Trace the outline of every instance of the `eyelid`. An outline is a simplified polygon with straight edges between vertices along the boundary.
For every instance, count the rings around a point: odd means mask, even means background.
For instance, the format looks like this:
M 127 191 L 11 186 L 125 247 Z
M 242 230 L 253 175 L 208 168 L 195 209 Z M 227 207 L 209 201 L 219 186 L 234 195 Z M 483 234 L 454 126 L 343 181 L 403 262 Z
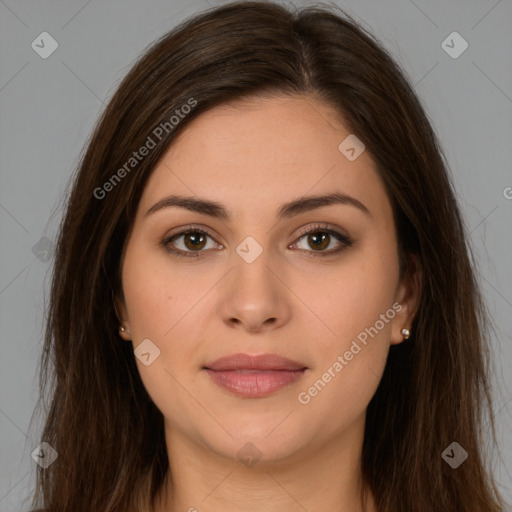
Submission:
M 300 238 L 306 234 L 317 231 L 322 231 L 333 232 L 345 238 L 349 239 L 348 235 L 343 234 L 338 227 L 327 223 L 315 223 L 312 225 L 308 225 L 300 229 L 296 237 Z
M 180 234 L 191 232 L 198 232 L 206 234 L 214 238 L 215 236 L 209 229 L 199 225 L 190 224 L 176 229 L 172 234 L 164 236 L 167 239 L 172 238 Z
M 302 228 L 296 236 L 296 241 L 289 245 L 294 246 L 305 236 L 311 233 L 315 233 L 319 232 L 328 234 L 332 237 L 336 238 L 340 245 L 337 248 L 326 251 L 300 250 L 306 257 L 322 257 L 337 256 L 346 249 L 354 245 L 354 241 L 351 236 L 342 232 L 343 230 L 333 225 L 326 223 L 316 223 Z
M 164 236 L 161 244 L 166 251 L 177 256 L 192 257 L 202 257 L 207 255 L 208 251 L 200 250 L 202 251 L 185 251 L 171 247 L 170 242 L 174 239 L 180 236 L 191 232 L 205 234 L 215 241 L 216 236 L 208 229 L 198 225 L 192 224 L 179 228 L 171 234 Z M 223 248 L 224 244 L 215 242 L 219 246 Z
M 324 232 L 336 238 L 341 245 L 336 249 L 332 249 L 328 251 L 319 251 L 299 249 L 300 252 L 308 253 L 307 255 L 313 257 L 334 255 L 353 245 L 353 239 L 340 231 L 341 229 L 327 223 L 314 223 L 316 224 L 304 226 L 295 236 L 295 241 L 288 245 L 287 247 L 295 245 L 307 234 L 319 232 Z M 212 234 L 209 229 L 198 225 L 191 224 L 179 228 L 171 234 L 164 237 L 162 244 L 167 251 L 178 256 L 193 257 L 199 257 L 206 256 L 209 251 L 202 250 L 198 251 L 185 251 L 178 249 L 169 247 L 171 240 L 189 232 L 194 232 L 201 233 L 210 237 L 215 241 L 216 235 Z M 216 242 L 219 247 L 223 248 L 225 244 Z

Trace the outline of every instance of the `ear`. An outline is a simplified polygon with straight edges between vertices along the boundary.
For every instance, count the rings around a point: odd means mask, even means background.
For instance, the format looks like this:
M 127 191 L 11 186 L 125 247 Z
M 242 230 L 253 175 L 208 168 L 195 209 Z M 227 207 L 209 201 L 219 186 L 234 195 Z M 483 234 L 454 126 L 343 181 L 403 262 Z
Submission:
M 117 317 L 119 321 L 119 335 L 124 339 L 128 341 L 131 340 L 131 334 L 126 307 L 124 300 L 118 297 L 113 296 L 114 300 L 114 306 Z M 120 329 L 124 326 L 124 331 Z
M 418 255 L 409 253 L 408 258 L 407 268 L 395 294 L 395 302 L 399 304 L 401 308 L 396 308 L 397 312 L 392 322 L 391 343 L 393 345 L 398 344 L 406 340 L 401 332 L 404 328 L 411 331 L 411 336 L 415 336 L 411 329 L 411 326 L 418 310 L 422 290 L 423 274 Z

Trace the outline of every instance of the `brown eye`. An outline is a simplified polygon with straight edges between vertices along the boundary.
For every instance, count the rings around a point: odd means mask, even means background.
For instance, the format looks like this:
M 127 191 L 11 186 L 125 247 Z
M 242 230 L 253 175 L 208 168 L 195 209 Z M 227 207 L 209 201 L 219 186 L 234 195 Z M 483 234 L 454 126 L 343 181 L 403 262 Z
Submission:
M 201 253 L 206 252 L 206 249 L 215 248 L 222 248 L 222 245 L 216 243 L 210 234 L 200 229 L 196 228 L 193 229 L 189 228 L 164 239 L 161 243 L 168 252 L 181 256 L 185 256 L 198 257 L 202 255 Z M 208 240 L 209 239 L 213 240 L 211 246 L 207 248 Z
M 322 250 L 328 247 L 330 240 L 331 235 L 327 233 L 323 232 L 314 232 L 316 233 L 311 233 L 307 235 L 307 240 L 311 247 L 317 250 Z
M 327 256 L 335 254 L 353 245 L 353 241 L 345 235 L 334 230 L 320 226 L 315 226 L 303 232 L 298 240 L 294 245 L 312 256 Z M 329 250 L 326 250 L 331 244 L 335 240 L 339 243 Z M 300 247 L 299 245 L 303 239 L 307 247 Z
M 184 242 L 186 247 L 191 250 L 199 250 L 203 249 L 205 245 L 206 237 L 203 233 L 193 232 L 182 235 L 184 238 Z
M 309 256 L 330 256 L 336 254 L 353 245 L 352 240 L 345 235 L 332 229 L 318 225 L 302 232 L 297 242 L 288 247 L 294 249 L 296 245 L 303 252 Z M 223 249 L 222 245 L 217 243 L 209 233 L 201 229 L 188 227 L 188 228 L 165 238 L 162 242 L 163 247 L 170 253 L 178 256 L 193 257 L 199 257 L 208 252 L 208 249 Z M 208 239 L 212 240 L 212 245 L 208 247 Z M 299 243 L 305 243 L 307 247 L 300 247 Z M 334 243 L 334 247 L 328 248 Z M 335 244 L 336 240 L 339 244 Z

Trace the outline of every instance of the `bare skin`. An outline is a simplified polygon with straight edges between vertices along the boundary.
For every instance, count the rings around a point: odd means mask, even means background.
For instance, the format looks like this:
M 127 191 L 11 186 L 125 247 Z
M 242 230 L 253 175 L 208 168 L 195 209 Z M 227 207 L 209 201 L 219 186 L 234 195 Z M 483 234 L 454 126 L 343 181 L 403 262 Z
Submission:
M 381 379 L 390 345 L 403 342 L 402 328 L 410 328 L 419 301 L 419 275 L 407 282 L 399 280 L 397 241 L 390 202 L 368 150 L 351 162 L 337 147 L 350 133 L 331 107 L 310 96 L 273 96 L 215 108 L 194 120 L 169 149 L 152 174 L 144 190 L 122 262 L 123 298 L 117 302 L 125 331 L 119 333 L 135 347 L 148 338 L 161 352 L 148 367 L 136 359 L 143 383 L 165 419 L 167 451 L 172 471 L 155 500 L 155 512 L 213 512 L 230 510 L 275 512 L 362 511 L 360 461 L 367 407 Z M 272 353 L 297 361 L 307 368 L 296 381 L 262 398 L 238 396 L 215 383 L 204 367 L 216 359 L 239 352 L 254 355 Z M 171 194 L 210 200 L 225 206 L 231 217 L 219 218 L 173 205 L 145 214 L 153 205 Z M 360 201 L 363 209 L 351 203 L 326 205 L 278 219 L 278 208 L 292 200 L 337 192 Z M 359 344 L 360 351 L 344 357 L 365 329 L 383 324 L 376 335 Z M 189 234 L 179 234 L 166 246 L 200 256 L 179 256 L 165 250 L 163 241 L 189 225 Z M 326 226 L 349 239 L 349 245 L 330 234 L 321 242 Z M 378 511 L 370 493 L 365 512 Z M 250 263 L 242 255 L 254 255 L 259 246 L 263 252 Z M 239 454 L 244 445 L 250 451 L 248 460 Z M 325 386 L 308 392 L 320 378 Z M 301 234 L 301 228 L 311 228 L 312 235 Z M 203 238 L 193 227 L 209 232 Z

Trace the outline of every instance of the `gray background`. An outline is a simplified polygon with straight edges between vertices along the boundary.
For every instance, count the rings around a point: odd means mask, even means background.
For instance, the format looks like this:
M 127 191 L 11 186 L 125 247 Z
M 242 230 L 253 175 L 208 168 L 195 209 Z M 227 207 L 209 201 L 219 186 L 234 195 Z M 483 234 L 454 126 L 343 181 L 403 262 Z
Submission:
M 227 3 L 213 0 L 163 1 L 111 0 L 53 1 L 0 0 L 0 233 L 0 324 L 1 328 L 0 379 L 0 512 L 27 510 L 29 505 L 23 502 L 33 484 L 36 466 L 30 455 L 37 445 L 37 421 L 29 431 L 29 424 L 38 394 L 36 372 L 42 344 L 45 299 L 50 284 L 51 246 L 62 211 L 63 194 L 83 146 L 99 114 L 135 58 L 152 42 L 186 17 L 210 6 Z M 512 503 L 512 338 L 512 287 L 511 260 L 512 180 L 512 0 L 451 1 L 401 0 L 369 1 L 339 0 L 335 3 L 357 18 L 382 41 L 410 77 L 446 152 L 478 263 L 479 278 L 497 329 L 491 343 L 493 348 L 496 411 L 500 448 L 491 458 L 503 496 Z M 455 30 L 470 44 L 467 50 L 455 60 L 446 53 L 440 43 Z M 30 45 L 45 30 L 58 42 L 58 49 L 46 59 L 41 58 Z M 298 7 L 309 2 L 294 1 Z

